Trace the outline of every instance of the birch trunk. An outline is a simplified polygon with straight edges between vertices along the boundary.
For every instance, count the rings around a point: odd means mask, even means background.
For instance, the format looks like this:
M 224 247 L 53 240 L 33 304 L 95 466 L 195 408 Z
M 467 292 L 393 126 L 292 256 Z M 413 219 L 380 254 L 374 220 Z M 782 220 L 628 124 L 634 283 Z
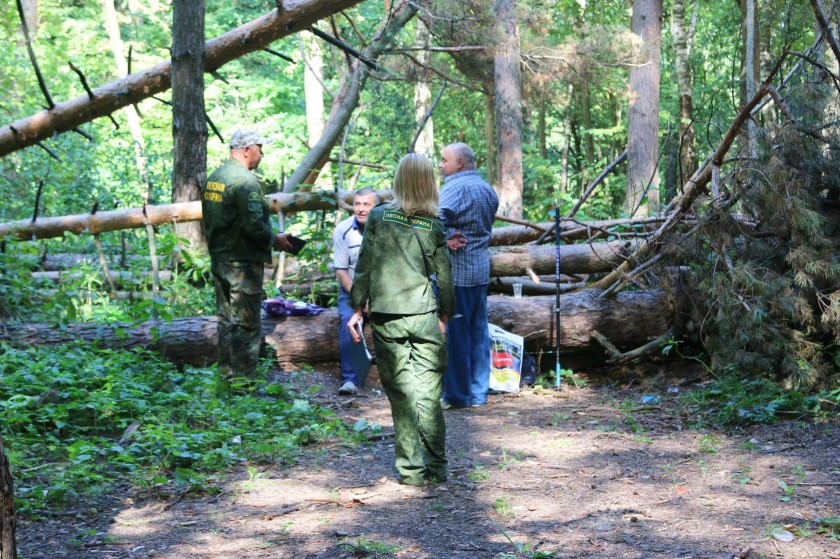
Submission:
M 427 70 L 431 60 L 431 53 L 427 51 L 419 51 L 417 58 L 421 65 L 418 69 L 418 76 L 414 88 L 415 123 L 419 125 L 424 122 L 425 116 L 430 109 L 433 102 L 430 81 L 431 73 Z M 434 126 L 433 117 L 429 117 L 415 144 L 415 152 L 426 155 L 433 162 L 436 158 L 434 143 Z M 430 42 L 430 33 L 428 28 L 422 20 L 418 19 L 415 40 L 415 45 L 427 46 Z
M 300 49 L 305 61 L 304 76 L 304 93 L 305 99 L 308 145 L 313 146 L 324 133 L 325 125 L 325 116 L 323 62 L 323 55 L 320 42 L 314 35 L 304 34 L 299 35 Z M 315 185 L 323 189 L 332 189 L 332 175 L 327 162 L 315 182 Z

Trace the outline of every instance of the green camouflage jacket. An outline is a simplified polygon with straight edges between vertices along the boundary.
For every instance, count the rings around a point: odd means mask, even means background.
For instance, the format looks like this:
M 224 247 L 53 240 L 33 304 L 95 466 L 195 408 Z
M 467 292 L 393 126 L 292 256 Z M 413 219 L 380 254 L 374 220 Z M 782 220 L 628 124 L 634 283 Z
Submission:
M 271 247 L 274 237 L 269 218 L 269 208 L 256 177 L 239 162 L 229 158 L 223 165 L 211 174 L 202 190 L 202 200 L 203 221 L 211 258 L 217 262 L 238 261 L 256 261 L 266 263 L 271 262 Z
M 404 212 L 389 209 L 385 202 L 372 209 L 365 226 L 365 231 L 355 270 L 351 294 L 352 308 L 362 307 L 369 300 L 371 313 L 410 315 L 427 313 L 437 309 L 440 315 L 451 317 L 454 312 L 454 293 L 446 237 L 442 222 L 436 217 L 407 216 Z M 424 264 L 423 253 L 425 253 L 430 274 L 436 274 L 439 296 L 437 302 Z M 413 234 L 409 219 L 413 224 L 419 240 Z

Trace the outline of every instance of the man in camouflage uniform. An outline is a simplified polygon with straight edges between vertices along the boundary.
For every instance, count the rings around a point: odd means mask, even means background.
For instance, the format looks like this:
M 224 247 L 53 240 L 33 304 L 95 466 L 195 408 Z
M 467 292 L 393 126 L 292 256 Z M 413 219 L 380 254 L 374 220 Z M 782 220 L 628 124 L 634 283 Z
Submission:
M 271 142 L 252 129 L 239 129 L 232 135 L 230 143 L 230 158 L 209 177 L 201 193 L 203 220 L 211 261 L 211 271 L 214 279 L 218 322 L 218 372 L 224 377 L 253 377 L 256 373 L 261 337 L 260 307 L 262 299 L 264 265 L 271 262 L 271 249 L 291 250 L 286 234 L 278 235 L 273 232 L 269 219 L 269 209 L 259 183 L 253 173 L 263 156 L 262 146 Z

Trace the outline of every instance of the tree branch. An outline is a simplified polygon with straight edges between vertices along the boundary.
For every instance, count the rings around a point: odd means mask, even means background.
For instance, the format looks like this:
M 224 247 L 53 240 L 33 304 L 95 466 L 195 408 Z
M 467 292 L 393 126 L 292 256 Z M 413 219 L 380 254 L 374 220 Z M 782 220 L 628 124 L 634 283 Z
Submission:
M 811 5 L 824 37 L 826 38 L 834 55 L 836 60 L 840 63 L 840 46 L 834 36 L 824 13 L 819 3 L 819 0 L 810 0 Z
M 153 67 L 95 89 L 93 100 L 87 94 L 74 99 L 58 103 L 51 109 L 23 119 L 4 127 L 0 128 L 0 157 L 77 127 L 81 124 L 109 114 L 119 109 L 167 90 L 171 85 L 171 60 L 166 60 Z M 298 0 L 288 3 L 280 10 L 276 10 L 206 42 L 204 51 L 206 71 L 216 70 L 225 64 L 243 55 L 261 50 L 272 42 L 308 27 L 317 21 L 339 11 L 357 5 L 362 0 Z
M 39 86 L 48 104 L 48 109 L 52 109 L 56 106 L 50 95 L 39 67 L 37 61 L 34 51 L 32 47 L 28 27 L 24 13 L 21 0 L 16 2 L 20 19 L 22 31 L 24 35 L 27 51 L 38 81 Z
M 314 26 L 309 28 L 309 31 L 326 42 L 338 48 L 357 59 L 375 71 L 379 70 L 378 66 L 372 61 L 368 59 L 363 55 L 345 43 L 321 31 Z

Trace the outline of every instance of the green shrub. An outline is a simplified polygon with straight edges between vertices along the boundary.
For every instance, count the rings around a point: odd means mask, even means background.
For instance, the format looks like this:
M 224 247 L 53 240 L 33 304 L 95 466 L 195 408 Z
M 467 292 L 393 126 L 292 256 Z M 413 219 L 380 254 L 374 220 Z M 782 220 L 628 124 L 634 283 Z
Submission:
M 242 461 L 291 462 L 299 454 L 302 446 L 349 435 L 343 423 L 330 412 L 310 403 L 287 387 L 277 385 L 255 386 L 247 393 L 235 393 L 219 382 L 213 369 L 186 367 L 183 371 L 147 351 L 92 348 L 74 344 L 58 347 L 20 349 L 0 344 L 0 422 L 16 481 L 21 510 L 26 514 L 62 502 L 67 496 L 122 479 L 150 488 L 165 483 L 199 487 L 207 476 L 215 475 Z M 253 390 L 257 387 L 271 396 L 262 396 Z

